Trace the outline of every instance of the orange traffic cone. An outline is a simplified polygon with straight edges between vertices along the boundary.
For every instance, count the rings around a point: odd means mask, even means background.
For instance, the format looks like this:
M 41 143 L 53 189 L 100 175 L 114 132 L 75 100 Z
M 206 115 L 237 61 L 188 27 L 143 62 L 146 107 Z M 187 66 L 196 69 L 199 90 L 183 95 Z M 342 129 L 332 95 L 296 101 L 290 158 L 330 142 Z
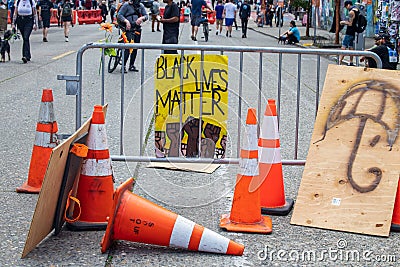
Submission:
M 114 240 L 124 240 L 148 244 L 181 248 L 190 250 L 235 255 L 242 255 L 245 247 L 228 239 L 183 217 L 161 207 L 143 198 L 136 195 L 129 191 L 132 187 L 134 179 L 130 178 L 117 189 L 114 195 L 113 207 L 106 232 L 102 239 L 101 248 L 102 253 L 105 253 Z
M 293 207 L 294 201 L 291 199 L 285 199 L 283 176 L 280 149 L 277 114 L 275 100 L 271 99 L 268 99 L 268 104 L 265 111 L 258 145 L 259 147 L 259 170 L 261 183 L 261 206 L 262 214 L 279 215 L 287 215 Z
M 112 207 L 112 202 L 114 189 L 110 155 L 109 152 L 105 124 L 105 117 L 101 106 L 95 106 L 86 143 L 88 147 L 88 152 L 86 157 L 82 164 L 81 172 L 79 180 L 76 198 L 77 205 L 75 205 L 73 213 L 74 219 L 65 218 L 67 222 L 67 227 L 72 230 L 104 230 L 107 226 L 107 218 L 110 214 Z M 72 196 L 71 199 L 75 200 Z
M 394 208 L 392 219 L 391 231 L 400 232 L 400 178 L 398 184 L 398 185 L 396 198 Z
M 267 216 L 261 216 L 260 205 L 260 187 L 257 185 L 253 188 L 252 184 L 257 184 L 258 177 L 259 172 L 258 167 L 257 127 L 256 110 L 252 108 L 248 110 L 246 122 L 247 134 L 248 138 L 244 140 L 244 145 L 240 157 L 240 170 L 237 176 L 236 184 L 232 206 L 231 213 L 222 215 L 220 222 L 220 227 L 229 231 L 242 232 L 271 233 L 272 231 L 272 220 Z
M 43 89 L 38 122 L 37 121 L 35 140 L 32 153 L 29 170 L 28 179 L 22 186 L 17 188 L 15 192 L 22 193 L 38 193 L 40 192 L 44 176 L 45 175 L 49 159 L 53 148 L 57 146 L 59 142 L 58 142 L 56 134 L 58 130 L 57 122 L 56 122 L 53 109 L 53 95 L 51 89 Z

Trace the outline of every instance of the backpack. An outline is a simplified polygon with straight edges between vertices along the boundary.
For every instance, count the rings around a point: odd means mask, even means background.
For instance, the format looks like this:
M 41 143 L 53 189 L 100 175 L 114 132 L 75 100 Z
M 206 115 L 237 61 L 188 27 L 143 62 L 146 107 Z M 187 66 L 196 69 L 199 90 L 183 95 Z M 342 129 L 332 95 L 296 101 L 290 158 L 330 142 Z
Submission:
M 63 17 L 68 16 L 70 16 L 72 12 L 71 4 L 69 3 L 65 3 L 62 10 L 62 15 Z
M 367 26 L 367 20 L 365 16 L 361 14 L 359 10 L 354 10 L 357 14 L 358 12 L 357 20 L 355 25 L 354 28 L 357 33 L 361 33 L 364 32 Z

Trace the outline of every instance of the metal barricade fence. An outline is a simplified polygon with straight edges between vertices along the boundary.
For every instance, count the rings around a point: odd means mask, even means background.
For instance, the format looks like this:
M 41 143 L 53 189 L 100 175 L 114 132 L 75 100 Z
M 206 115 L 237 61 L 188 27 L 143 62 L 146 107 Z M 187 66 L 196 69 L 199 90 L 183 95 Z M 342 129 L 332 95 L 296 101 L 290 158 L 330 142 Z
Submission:
M 141 43 L 133 44 L 111 43 L 90 43 L 81 47 L 77 54 L 76 69 L 76 76 L 58 75 L 58 80 L 66 80 L 66 95 L 76 95 L 76 130 L 81 126 L 82 112 L 82 106 L 83 54 L 90 49 L 101 49 L 101 59 L 103 63 L 101 70 L 101 104 L 104 105 L 105 100 L 105 69 L 106 57 L 103 49 L 111 48 L 122 49 L 122 55 L 125 49 L 140 49 L 141 53 L 140 86 L 140 98 L 139 133 L 140 150 L 139 155 L 124 155 L 124 147 L 123 138 L 125 105 L 124 101 L 125 73 L 121 71 L 121 90 L 119 148 L 119 155 L 111 155 L 111 159 L 115 161 L 146 162 L 199 163 L 232 164 L 238 164 L 241 139 L 241 127 L 243 95 L 244 55 L 249 53 L 258 55 L 258 72 L 257 91 L 257 100 L 258 120 L 260 122 L 262 103 L 263 79 L 266 73 L 263 60 L 266 55 L 278 54 L 277 75 L 277 102 L 278 120 L 280 121 L 282 98 L 282 81 L 283 56 L 297 56 L 296 90 L 295 103 L 288 104 L 295 106 L 294 147 L 294 154 L 292 159 L 282 159 L 282 165 L 305 165 L 305 159 L 298 159 L 299 135 L 300 102 L 302 67 L 303 67 L 302 56 L 307 55 L 315 57 L 315 87 L 311 91 L 315 92 L 315 114 L 306 114 L 306 116 L 316 116 L 319 102 L 321 77 L 321 57 L 336 56 L 361 56 L 373 58 L 377 63 L 378 68 L 382 68 L 382 63 L 379 57 L 374 53 L 366 51 L 318 49 L 266 47 L 213 46 L 175 45 L 149 44 Z M 145 72 L 145 63 L 146 53 L 152 50 L 160 51 L 169 50 L 178 50 L 181 58 L 181 67 L 179 71 L 183 71 L 182 65 L 184 56 L 191 52 L 200 52 L 201 60 L 200 73 L 202 73 L 205 53 L 217 53 L 222 55 L 228 53 L 239 54 L 237 125 L 236 158 L 230 157 L 219 159 L 201 158 L 182 158 L 176 157 L 160 158 L 143 156 L 144 132 L 144 118 L 143 107 Z M 200 76 L 200 103 L 202 103 L 203 75 Z M 180 91 L 183 87 L 182 75 L 180 75 Z M 180 126 L 182 126 L 182 112 L 180 118 Z M 203 116 L 201 107 L 199 117 Z M 124 65 L 123 58 L 122 56 L 122 65 Z

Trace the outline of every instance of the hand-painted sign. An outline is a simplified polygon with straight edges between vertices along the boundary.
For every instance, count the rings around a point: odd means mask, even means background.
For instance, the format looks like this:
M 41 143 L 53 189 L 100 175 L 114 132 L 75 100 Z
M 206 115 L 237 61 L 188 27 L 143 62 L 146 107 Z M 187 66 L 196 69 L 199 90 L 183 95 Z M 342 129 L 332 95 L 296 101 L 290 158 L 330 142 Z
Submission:
M 181 64 L 181 55 L 161 55 L 157 60 L 155 66 L 155 147 L 157 157 L 174 157 L 183 156 L 190 157 L 223 158 L 225 154 L 227 134 L 228 100 L 228 57 L 220 55 L 205 55 L 202 63 L 200 55 L 185 55 Z

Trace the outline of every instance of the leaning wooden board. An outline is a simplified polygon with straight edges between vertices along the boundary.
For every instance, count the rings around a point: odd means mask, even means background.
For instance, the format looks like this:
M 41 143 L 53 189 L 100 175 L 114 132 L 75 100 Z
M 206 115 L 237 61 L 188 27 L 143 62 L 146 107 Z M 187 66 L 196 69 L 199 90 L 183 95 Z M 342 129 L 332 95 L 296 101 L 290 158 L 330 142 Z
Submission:
M 389 236 L 395 198 L 400 171 L 399 129 L 400 125 L 400 72 L 384 70 L 329 65 L 304 171 L 291 221 L 292 224 L 381 236 Z

